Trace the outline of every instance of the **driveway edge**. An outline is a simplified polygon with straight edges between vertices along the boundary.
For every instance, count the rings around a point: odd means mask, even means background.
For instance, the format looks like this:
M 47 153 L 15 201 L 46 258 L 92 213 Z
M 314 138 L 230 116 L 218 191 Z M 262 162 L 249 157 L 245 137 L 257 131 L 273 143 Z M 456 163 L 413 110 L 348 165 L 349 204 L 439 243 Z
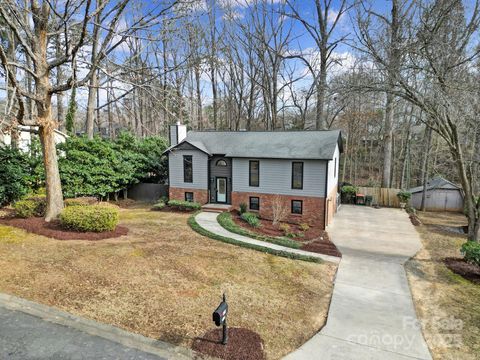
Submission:
M 76 316 L 49 306 L 33 302 L 8 294 L 0 293 L 0 306 L 10 310 L 22 312 L 42 319 L 53 323 L 62 325 L 96 336 L 133 348 L 165 358 L 177 360 L 191 359 L 196 357 L 196 353 L 192 350 L 185 347 L 178 346 L 130 332 L 111 325 L 100 323 L 96 321 Z

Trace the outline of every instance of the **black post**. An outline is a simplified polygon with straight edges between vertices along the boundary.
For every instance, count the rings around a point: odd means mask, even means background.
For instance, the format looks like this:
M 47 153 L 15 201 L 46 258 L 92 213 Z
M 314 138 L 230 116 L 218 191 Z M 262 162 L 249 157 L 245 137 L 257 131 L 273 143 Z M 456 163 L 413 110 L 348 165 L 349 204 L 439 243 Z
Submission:
M 223 323 L 222 341 L 222 345 L 226 345 L 228 341 L 228 337 L 227 322 L 227 318 L 225 315 L 225 319 Z M 226 302 L 226 296 L 224 292 L 223 297 L 223 302 Z

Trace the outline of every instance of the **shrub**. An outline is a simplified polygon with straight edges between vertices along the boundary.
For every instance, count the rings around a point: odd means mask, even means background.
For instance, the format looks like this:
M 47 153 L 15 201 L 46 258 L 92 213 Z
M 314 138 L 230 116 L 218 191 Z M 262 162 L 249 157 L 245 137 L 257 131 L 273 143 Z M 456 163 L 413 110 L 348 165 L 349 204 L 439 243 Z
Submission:
M 246 212 L 247 210 L 247 204 L 245 203 L 240 203 L 239 207 L 240 209 L 240 214 L 242 214 Z
M 397 193 L 397 196 L 400 202 L 405 203 L 407 203 L 410 198 L 411 198 L 412 194 L 410 192 L 406 191 L 401 191 Z
M 285 233 L 290 232 L 290 225 L 285 223 L 282 223 L 278 226 L 281 231 Z
M 96 204 L 98 201 L 96 197 L 81 197 L 77 198 L 73 198 L 65 199 L 64 204 L 66 207 L 71 206 L 87 206 Z
M 261 225 L 259 220 L 256 214 L 248 212 L 244 212 L 246 213 L 241 214 L 241 218 L 251 226 L 254 227 L 258 227 Z
M 174 210 L 181 211 L 194 211 L 199 210 L 201 209 L 201 205 L 199 203 L 195 202 L 191 202 L 179 200 L 171 200 L 168 202 L 168 206 Z
M 464 257 L 465 261 L 480 266 L 480 243 L 472 241 L 468 241 L 462 245 L 461 252 Z
M 18 150 L 7 147 L 0 146 L 0 207 L 4 205 L 20 199 L 28 193 L 28 177 L 29 173 L 27 156 L 23 154 Z
M 16 216 L 22 218 L 36 217 L 40 217 L 45 216 L 46 208 L 46 197 L 42 196 L 35 196 L 37 197 L 32 197 L 22 200 L 18 201 L 13 205 L 15 212 Z
M 77 231 L 86 232 L 90 231 L 95 232 L 113 231 L 117 226 L 119 219 L 119 209 L 115 206 L 103 204 L 96 204 L 98 205 L 84 206 L 71 206 L 64 208 L 60 215 L 60 221 L 62 226 L 66 229 Z
M 299 229 L 304 232 L 308 231 L 310 228 L 310 226 L 306 223 L 300 223 L 299 225 Z
M 157 203 L 152 206 L 152 210 L 157 211 L 159 211 L 165 208 L 166 205 L 165 202 L 161 201 Z
M 354 186 L 350 185 L 346 185 L 341 188 L 341 192 L 345 194 L 355 195 L 358 191 L 358 188 Z

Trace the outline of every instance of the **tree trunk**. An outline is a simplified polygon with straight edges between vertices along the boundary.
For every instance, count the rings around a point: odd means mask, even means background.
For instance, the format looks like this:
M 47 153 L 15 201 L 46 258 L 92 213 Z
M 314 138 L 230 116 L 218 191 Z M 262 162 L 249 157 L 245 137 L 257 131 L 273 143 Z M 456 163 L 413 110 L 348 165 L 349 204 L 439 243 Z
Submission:
M 387 96 L 385 116 L 385 120 L 384 125 L 385 125 L 384 134 L 384 141 L 383 156 L 384 160 L 383 164 L 383 168 L 382 187 L 387 188 L 391 188 L 391 175 L 392 165 L 393 143 L 393 131 L 392 129 L 394 112 L 393 107 L 394 96 L 388 92 Z
M 319 80 L 317 86 L 317 97 L 316 120 L 316 130 L 326 130 L 326 123 L 324 107 L 325 99 L 326 88 L 327 78 L 327 59 L 322 56 L 320 72 Z M 326 52 L 326 48 L 324 51 Z
M 428 167 L 428 162 L 429 162 L 432 133 L 432 127 L 427 126 L 425 130 L 425 145 L 424 154 L 422 162 L 422 177 L 423 187 L 421 205 L 421 211 L 426 211 L 426 202 L 427 184 L 429 176 Z
M 39 126 L 39 134 L 42 146 L 45 173 L 45 177 L 47 200 L 47 206 L 45 218 L 47 222 L 57 218 L 63 208 L 63 198 L 59 171 L 57 157 L 55 139 L 55 134 L 52 120 L 50 110 L 48 110 L 41 122 L 43 125 Z
M 57 120 L 60 128 L 65 128 L 65 118 L 64 97 L 64 93 L 59 91 L 56 95 L 57 105 Z M 56 75 L 57 85 L 63 84 L 64 79 L 62 66 L 57 66 L 57 73 Z M 56 39 L 56 56 L 59 57 L 62 55 L 62 48 L 61 37 L 59 34 Z
M 86 130 L 87 135 L 88 139 L 93 139 L 94 133 L 94 126 L 95 110 L 97 93 L 98 83 L 98 71 L 94 71 L 90 80 L 87 107 Z M 98 24 L 102 23 L 101 22 L 101 10 L 96 17 L 96 22 L 94 26 L 93 33 L 91 57 L 91 66 L 96 66 L 98 44 L 100 39 L 100 33 Z M 97 0 L 97 7 L 100 7 L 102 3 L 102 0 Z

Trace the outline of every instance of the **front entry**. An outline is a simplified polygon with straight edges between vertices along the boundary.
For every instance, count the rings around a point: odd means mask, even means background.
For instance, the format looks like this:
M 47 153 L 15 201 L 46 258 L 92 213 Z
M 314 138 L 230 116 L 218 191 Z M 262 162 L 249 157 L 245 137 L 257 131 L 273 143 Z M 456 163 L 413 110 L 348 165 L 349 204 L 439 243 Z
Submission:
M 223 177 L 217 177 L 216 180 L 216 202 L 221 203 L 226 203 L 227 201 L 227 178 Z

